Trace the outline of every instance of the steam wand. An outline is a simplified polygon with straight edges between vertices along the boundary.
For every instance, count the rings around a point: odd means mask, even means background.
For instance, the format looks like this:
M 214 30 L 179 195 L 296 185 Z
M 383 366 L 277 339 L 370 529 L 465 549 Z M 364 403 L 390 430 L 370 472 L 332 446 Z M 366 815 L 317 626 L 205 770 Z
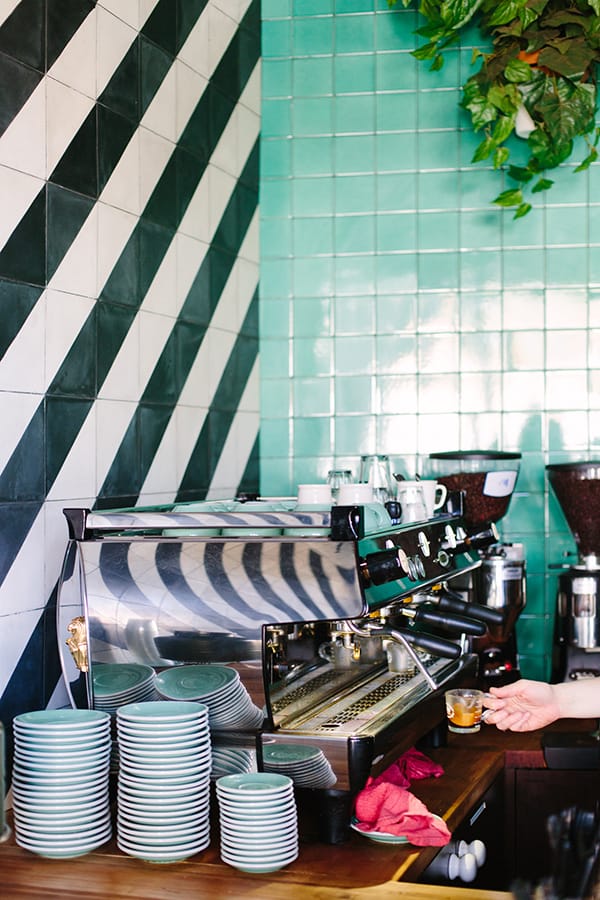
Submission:
M 365 628 L 360 628 L 353 622 L 349 620 L 346 623 L 350 631 L 362 637 L 371 637 L 373 632 L 382 633 L 403 646 L 433 691 L 437 690 L 438 686 L 433 678 L 426 668 L 416 652 L 402 633 L 393 629 L 376 624 L 370 624 Z

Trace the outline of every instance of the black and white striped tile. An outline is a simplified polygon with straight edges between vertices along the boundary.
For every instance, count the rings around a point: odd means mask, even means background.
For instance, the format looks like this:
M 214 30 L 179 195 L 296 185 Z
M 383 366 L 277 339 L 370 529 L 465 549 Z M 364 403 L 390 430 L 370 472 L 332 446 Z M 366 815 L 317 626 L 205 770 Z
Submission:
M 66 542 L 63 506 L 110 506 L 232 494 L 240 487 L 257 490 L 258 416 L 258 141 L 260 122 L 260 0 L 24 0 L 0 4 L 0 188 L 3 212 L 0 222 L 0 567 L 0 719 L 6 723 L 19 711 L 61 701 L 54 613 L 57 583 Z

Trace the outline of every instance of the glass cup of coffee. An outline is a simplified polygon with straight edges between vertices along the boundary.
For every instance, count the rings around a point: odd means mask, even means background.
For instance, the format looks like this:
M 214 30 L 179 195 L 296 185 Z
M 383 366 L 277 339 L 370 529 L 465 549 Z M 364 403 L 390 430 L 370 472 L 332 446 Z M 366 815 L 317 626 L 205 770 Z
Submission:
M 474 733 L 479 731 L 482 718 L 484 692 L 476 689 L 464 688 L 459 688 L 445 691 L 446 711 L 449 731 L 456 733 Z

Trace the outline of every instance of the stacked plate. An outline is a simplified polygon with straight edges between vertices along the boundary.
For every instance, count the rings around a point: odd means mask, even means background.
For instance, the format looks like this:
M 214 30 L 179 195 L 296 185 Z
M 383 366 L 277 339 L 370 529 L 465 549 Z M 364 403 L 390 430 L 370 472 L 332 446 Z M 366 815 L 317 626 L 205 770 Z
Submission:
M 186 665 L 164 670 L 156 677 L 155 686 L 159 695 L 169 700 L 197 700 L 208 706 L 210 727 L 216 730 L 248 730 L 260 728 L 263 722 L 263 712 L 254 704 L 237 671 L 225 665 L 203 664 L 199 665 Z
M 61 858 L 80 856 L 106 843 L 112 835 L 109 801 L 110 718 L 106 712 L 93 710 L 61 709 L 37 711 L 18 715 L 14 720 L 14 762 L 12 784 L 16 844 L 41 856 Z
M 256 751 L 245 748 L 218 746 L 212 746 L 212 763 L 211 778 L 215 780 L 220 777 L 229 774 L 236 774 L 257 772 L 256 757 Z
M 221 860 L 242 871 L 252 873 L 266 873 L 278 870 L 295 860 L 298 855 L 298 836 L 297 813 L 292 780 L 285 776 L 267 773 L 256 773 L 224 776 L 217 780 L 216 787 L 219 809 Z
M 330 788 L 338 781 L 330 764 L 320 748 L 313 746 L 301 744 L 278 743 L 263 745 L 263 766 L 265 771 L 272 772 L 289 776 L 298 787 L 315 788 Z
M 115 717 L 117 709 L 121 706 L 136 702 L 144 702 L 156 698 L 156 692 L 154 687 L 155 673 L 154 669 L 148 665 L 133 663 L 103 663 L 94 665 L 92 672 L 94 707 L 109 713 L 112 718 L 111 736 L 113 740 L 112 745 L 110 768 L 112 773 L 116 773 L 118 769 L 118 743 L 116 737 Z
M 154 686 L 155 672 L 151 666 L 135 663 L 105 663 L 94 665 L 92 675 L 94 707 L 114 715 L 120 706 L 137 702 L 143 702 L 156 698 Z
M 208 712 L 204 705 L 193 702 L 178 702 L 148 701 L 120 707 L 117 712 L 117 730 L 119 746 L 119 763 L 117 801 L 117 843 L 122 852 L 155 863 L 177 862 L 201 851 L 210 843 L 209 803 L 211 752 Z

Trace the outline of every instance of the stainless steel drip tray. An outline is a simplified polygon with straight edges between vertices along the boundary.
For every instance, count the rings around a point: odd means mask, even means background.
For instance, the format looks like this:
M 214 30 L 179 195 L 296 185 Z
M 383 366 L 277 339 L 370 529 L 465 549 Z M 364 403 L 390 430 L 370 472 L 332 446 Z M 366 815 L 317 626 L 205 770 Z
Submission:
M 406 673 L 393 673 L 386 669 L 351 691 L 350 695 L 340 697 L 304 716 L 286 720 L 284 730 L 309 734 L 345 737 L 375 735 L 389 722 L 396 719 L 431 693 L 431 688 L 418 670 Z M 460 661 L 449 663 L 448 659 L 429 658 L 425 663 L 428 671 L 440 684 L 461 668 Z M 439 677 L 444 671 L 444 678 Z

